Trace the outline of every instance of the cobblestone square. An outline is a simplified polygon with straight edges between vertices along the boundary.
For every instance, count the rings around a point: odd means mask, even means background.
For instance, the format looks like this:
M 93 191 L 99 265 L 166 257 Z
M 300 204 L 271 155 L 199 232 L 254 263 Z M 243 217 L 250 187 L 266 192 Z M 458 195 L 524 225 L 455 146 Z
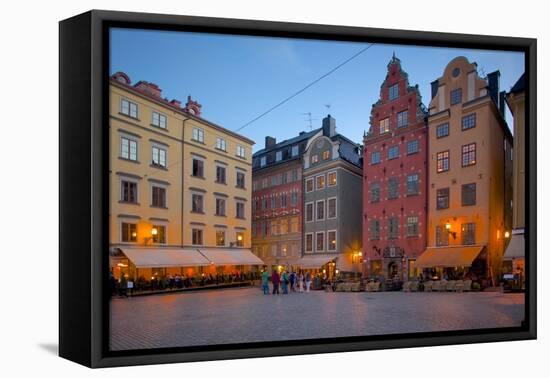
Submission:
M 124 299 L 112 299 L 111 304 L 111 350 L 119 350 L 253 342 L 369 335 L 519 326 L 524 317 L 524 294 L 503 294 L 498 292 L 438 293 L 432 292 L 405 293 L 401 292 L 353 293 L 329 293 L 318 291 L 285 295 L 265 295 L 257 288 L 232 289 L 147 296 Z

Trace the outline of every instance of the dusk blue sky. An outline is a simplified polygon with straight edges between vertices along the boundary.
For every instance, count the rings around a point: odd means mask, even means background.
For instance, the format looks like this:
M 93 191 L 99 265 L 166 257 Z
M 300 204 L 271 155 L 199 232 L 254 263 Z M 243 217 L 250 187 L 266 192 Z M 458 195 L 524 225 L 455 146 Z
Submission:
M 121 29 L 112 29 L 111 35 L 110 73 L 122 71 L 128 74 L 134 84 L 141 79 L 160 85 L 164 97 L 180 99 L 184 104 L 189 94 L 202 104 L 202 117 L 231 130 L 237 129 L 363 49 L 368 43 L 301 40 L 291 39 Z M 310 129 L 305 113 L 312 112 L 313 128 L 319 127 L 322 119 L 328 112 L 336 119 L 337 131 L 358 143 L 362 142 L 363 131 L 368 130 L 371 105 L 379 99 L 380 86 L 386 75 L 386 67 L 394 52 L 401 61 L 402 67 L 409 75 L 410 85 L 419 84 L 423 102 L 427 107 L 430 99 L 430 83 L 441 76 L 447 63 L 456 56 L 462 55 L 477 63 L 480 76 L 498 69 L 501 73 L 501 90 L 509 90 L 524 71 L 524 53 L 375 44 L 365 52 L 293 99 L 239 132 L 255 141 L 254 151 L 263 148 L 265 135 L 275 136 L 280 141 L 293 137 L 300 131 Z M 507 121 L 511 126 L 511 116 L 507 111 Z M 325 107 L 330 103 L 330 111 Z

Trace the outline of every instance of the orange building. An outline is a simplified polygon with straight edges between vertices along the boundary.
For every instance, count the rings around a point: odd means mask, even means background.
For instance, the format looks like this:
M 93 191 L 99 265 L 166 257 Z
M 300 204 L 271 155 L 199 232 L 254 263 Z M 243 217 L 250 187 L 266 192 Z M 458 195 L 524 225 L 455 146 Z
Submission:
M 503 116 L 504 106 L 504 93 L 499 92 L 499 71 L 493 72 L 483 79 L 478 75 L 476 63 L 471 63 L 464 57 L 457 57 L 448 63 L 442 76 L 432 83 L 432 97 L 429 107 L 428 126 L 429 130 L 428 171 L 428 247 L 416 262 L 416 266 L 430 276 L 469 277 L 479 280 L 482 284 L 495 284 L 500 276 L 503 256 L 511 227 L 511 191 L 512 136 Z

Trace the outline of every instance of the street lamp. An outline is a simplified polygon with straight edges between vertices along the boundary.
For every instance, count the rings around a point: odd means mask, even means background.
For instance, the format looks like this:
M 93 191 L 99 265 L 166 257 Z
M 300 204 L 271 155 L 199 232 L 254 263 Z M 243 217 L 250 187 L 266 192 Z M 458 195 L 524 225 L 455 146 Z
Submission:
M 509 231 L 505 231 L 504 236 L 507 240 L 510 236 L 510 232 Z
M 145 237 L 144 240 L 144 245 L 148 245 L 147 244 L 149 240 L 153 240 L 156 235 L 158 235 L 158 229 L 154 227 L 151 230 L 151 237 Z
M 453 239 L 456 239 L 456 232 L 451 231 L 451 225 L 448 221 L 445 225 L 445 228 L 448 233 L 449 234 L 453 236 Z

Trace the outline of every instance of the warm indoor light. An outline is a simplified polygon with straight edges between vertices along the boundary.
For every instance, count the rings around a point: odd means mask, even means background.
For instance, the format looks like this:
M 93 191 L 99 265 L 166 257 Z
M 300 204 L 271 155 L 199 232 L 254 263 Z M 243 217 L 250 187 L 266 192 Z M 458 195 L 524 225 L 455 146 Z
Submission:
M 358 252 L 358 256 L 362 256 L 362 252 Z
M 153 235 L 157 235 L 158 231 L 157 228 L 152 228 L 151 233 Z
M 135 237 L 133 238 L 137 237 L 137 232 L 133 231 L 135 232 L 132 232 L 132 237 Z
M 504 236 L 505 238 L 509 238 L 510 236 L 510 235 L 509 231 L 505 231 Z
M 445 225 L 446 230 L 450 231 L 449 230 L 451 229 L 451 225 L 448 221 Z
M 335 271 L 336 274 L 339 274 L 339 270 L 337 268 Z
M 242 241 L 243 238 L 242 235 L 238 235 L 237 238 L 238 241 Z

